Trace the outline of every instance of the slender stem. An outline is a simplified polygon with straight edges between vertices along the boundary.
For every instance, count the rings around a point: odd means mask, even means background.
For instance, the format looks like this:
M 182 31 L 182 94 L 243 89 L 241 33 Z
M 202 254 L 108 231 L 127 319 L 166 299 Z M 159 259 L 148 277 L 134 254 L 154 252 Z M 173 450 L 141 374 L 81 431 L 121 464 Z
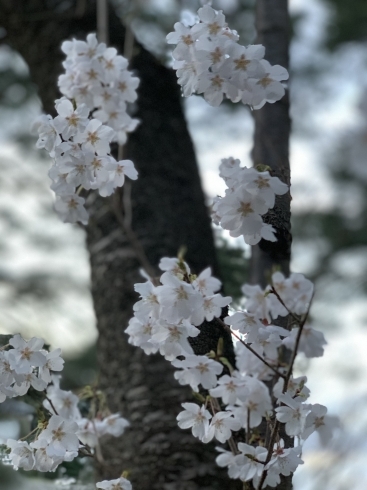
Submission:
M 49 397 L 45 396 L 46 400 L 50 403 L 51 408 L 52 408 L 56 415 L 59 415 L 52 401 Z
M 284 307 L 292 318 L 295 320 L 298 325 L 301 323 L 300 319 L 288 308 L 282 299 L 277 291 L 276 291 L 273 286 L 270 291 L 276 296 L 279 301 Z
M 233 438 L 233 436 L 232 436 L 228 439 L 228 443 L 231 450 L 234 455 L 240 454 L 237 448 L 237 446 Z
M 238 340 L 254 355 L 273 371 L 280 377 L 284 379 L 285 379 L 285 375 L 281 373 L 269 363 L 245 342 L 234 332 L 219 318 L 217 318 L 217 319 L 226 330 Z
M 131 244 L 132 245 L 137 258 L 146 272 L 151 278 L 153 283 L 156 275 L 156 271 L 150 263 L 140 242 L 134 231 L 133 231 L 131 227 L 126 226 L 125 220 L 121 210 L 121 205 L 118 191 L 113 196 L 113 208 L 117 219 L 122 228 Z
M 99 439 L 97 433 L 97 429 L 95 423 L 95 419 L 92 419 L 92 423 L 96 436 L 97 441 L 96 442 L 96 457 L 98 462 L 102 464 L 106 463 L 105 462 L 102 451 Z
M 247 410 L 247 419 L 246 434 L 246 438 L 245 440 L 246 444 L 249 444 L 250 436 L 250 412 L 251 412 L 249 408 Z
M 125 26 L 125 34 L 124 47 L 124 51 L 123 53 L 125 58 L 129 60 L 132 58 L 134 47 L 135 39 L 133 31 L 131 28 L 131 25 L 129 21 Z
M 4 350 L 8 347 L 10 346 L 9 342 L 8 344 L 4 344 L 6 345 L 0 347 L 0 351 Z
M 118 147 L 118 161 L 122 160 L 123 158 L 123 145 L 119 144 Z
M 99 42 L 108 44 L 108 1 L 106 0 L 97 0 L 97 28 L 98 38 Z
M 91 453 L 84 450 L 84 448 L 80 448 L 79 450 L 79 454 L 82 456 L 84 456 L 94 458 L 94 455 Z
M 313 296 L 312 296 L 309 304 L 308 309 L 302 321 L 299 326 L 299 330 L 297 334 L 295 345 L 293 350 L 291 359 L 287 373 L 284 379 L 285 379 L 284 382 L 283 393 L 285 393 L 288 387 L 288 385 L 290 378 L 292 374 L 294 362 L 298 352 L 299 345 L 303 330 L 303 328 L 307 320 L 312 302 L 313 298 Z
M 122 199 L 123 203 L 124 217 L 125 228 L 127 228 L 131 229 L 132 221 L 132 212 L 131 191 L 132 187 L 131 183 L 132 182 L 126 181 L 123 188 L 123 194 Z
M 264 466 L 268 464 L 271 459 L 271 456 L 273 451 L 273 447 L 277 436 L 279 424 L 279 423 L 276 419 L 269 443 L 267 457 L 264 463 Z M 257 490 L 261 490 L 267 475 L 267 470 L 264 469 L 261 476 Z
M 25 436 L 19 439 L 19 441 L 22 441 L 26 439 L 40 429 L 39 428 L 38 426 L 29 433 Z

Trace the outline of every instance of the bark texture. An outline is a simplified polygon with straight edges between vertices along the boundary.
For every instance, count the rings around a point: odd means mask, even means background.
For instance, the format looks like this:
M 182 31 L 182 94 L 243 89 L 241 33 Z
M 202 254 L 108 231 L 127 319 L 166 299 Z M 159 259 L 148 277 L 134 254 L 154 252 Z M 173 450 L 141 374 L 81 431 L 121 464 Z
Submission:
M 273 104 L 267 104 L 260 110 L 254 111 L 255 127 L 255 137 L 252 157 L 254 165 L 262 164 L 271 168 L 270 174 L 278 177 L 290 187 L 289 141 L 291 125 L 289 113 L 289 96 L 287 91 L 285 96 L 279 101 Z M 284 275 L 288 276 L 290 272 L 291 244 L 292 240 L 290 219 L 291 215 L 290 208 L 291 197 L 289 192 L 282 196 L 276 196 L 275 206 L 264 216 L 264 221 L 272 225 L 276 230 L 277 242 L 271 242 L 263 240 L 256 246 L 252 247 L 252 255 L 250 265 L 250 281 L 254 284 L 260 284 L 263 288 L 269 283 L 274 267 L 280 268 Z M 257 0 L 256 7 L 256 17 L 257 43 L 264 45 L 266 49 L 265 58 L 273 65 L 278 64 L 284 67 L 289 68 L 289 32 L 290 26 L 287 0 Z M 292 480 L 292 474 L 288 477 L 282 477 L 281 482 L 275 489 L 279 490 L 289 490 L 293 489 Z M 293 447 L 293 440 L 284 433 L 279 434 L 284 439 L 286 447 Z M 288 326 L 288 318 L 279 318 L 275 323 L 285 328 Z M 285 360 L 288 355 L 286 350 L 283 354 Z M 265 432 L 265 426 L 259 429 Z
M 101 386 L 107 393 L 111 411 L 120 411 L 131 423 L 131 427 L 120 440 L 112 439 L 102 448 L 106 463 L 98 468 L 99 478 L 117 478 L 123 470 L 128 470 L 135 489 L 142 490 L 193 490 L 242 489 L 241 482 L 228 480 L 227 473 L 216 466 L 214 444 L 204 445 L 177 427 L 175 419 L 182 401 L 190 401 L 190 390 L 179 386 L 174 379 L 171 365 L 159 356 L 146 356 L 140 349 L 129 346 L 124 330 L 132 313 L 132 306 L 137 298 L 132 284 L 143 281 L 138 271 L 140 267 L 134 247 L 127 239 L 116 217 L 112 201 L 92 195 L 87 199 L 91 218 L 87 230 L 87 243 L 90 254 L 92 274 L 92 291 L 99 335 L 98 348 Z M 181 105 L 181 97 L 174 73 L 163 67 L 151 54 L 138 46 L 132 64 L 141 80 L 136 116 L 142 124 L 130 138 L 124 156 L 133 160 L 139 172 L 139 179 L 133 184 L 131 193 L 132 227 L 140 241 L 151 264 L 156 267 L 161 256 L 175 256 L 182 245 L 187 247 L 187 259 L 194 272 L 199 272 L 210 264 L 218 274 L 211 230 L 197 168 L 193 146 L 186 125 Z M 37 86 L 46 113 L 54 114 L 54 100 L 58 95 L 56 84 L 63 58 L 60 45 L 63 40 L 83 36 L 96 30 L 95 2 L 91 1 L 0 0 L 0 22 L 7 32 L 5 42 L 18 51 L 29 65 L 32 79 Z M 204 335 L 194 348 L 203 353 L 215 348 L 221 332 L 217 327 L 212 333 L 203 325 Z M 110 43 L 122 51 L 124 36 L 122 25 L 112 11 L 110 18 Z M 226 338 L 227 357 L 234 356 L 230 340 Z
M 260 164 L 270 166 L 272 176 L 279 176 L 280 180 L 290 186 L 289 143 L 290 127 L 288 90 L 284 98 L 273 104 L 267 104 L 260 110 L 254 111 L 255 127 L 255 138 L 253 152 L 253 159 L 254 165 Z M 273 226 L 276 230 L 277 242 L 272 242 L 261 240 L 259 244 L 252 248 L 252 255 L 250 277 L 252 283 L 264 286 L 269 283 L 269 279 L 274 266 L 278 266 L 285 275 L 289 275 L 289 267 L 291 251 L 290 199 L 290 192 L 283 196 L 277 196 L 275 206 L 265 217 L 265 221 Z M 266 51 L 265 57 L 272 65 L 279 64 L 284 67 L 288 68 L 289 62 L 289 17 L 287 0 L 258 0 L 256 4 L 256 17 L 257 43 L 265 45 Z

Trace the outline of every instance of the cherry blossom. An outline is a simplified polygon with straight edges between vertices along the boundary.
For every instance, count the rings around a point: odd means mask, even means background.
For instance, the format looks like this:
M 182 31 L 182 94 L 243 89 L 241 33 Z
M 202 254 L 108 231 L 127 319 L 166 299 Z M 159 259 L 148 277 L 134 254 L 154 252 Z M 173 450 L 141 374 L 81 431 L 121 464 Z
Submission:
M 204 406 L 200 407 L 196 404 L 192 403 L 183 403 L 182 406 L 185 410 L 178 414 L 177 419 L 179 427 L 183 429 L 192 428 L 192 434 L 202 440 L 207 433 L 209 426 L 209 421 L 211 417 L 210 411 L 206 410 Z
M 211 441 L 214 438 L 223 443 L 229 439 L 232 435 L 232 431 L 237 431 L 240 429 L 241 425 L 238 419 L 234 418 L 231 413 L 227 411 L 228 412 L 217 412 L 213 417 L 210 422 L 210 424 L 206 434 L 202 439 L 202 442 L 206 443 Z
M 195 92 L 204 94 L 205 101 L 214 106 L 218 106 L 226 96 L 233 102 L 241 101 L 257 109 L 261 107 L 267 102 L 272 103 L 282 98 L 286 92 L 282 82 L 288 79 L 288 71 L 278 65 L 272 66 L 264 59 L 265 51 L 264 47 L 260 45 L 253 45 L 245 47 L 238 44 L 238 34 L 227 27 L 223 11 L 217 11 L 206 5 L 198 11 L 198 22 L 191 26 L 179 22 L 174 25 L 174 32 L 169 33 L 166 38 L 168 44 L 177 44 L 172 53 L 174 60 L 174 67 L 177 71 L 178 82 L 182 87 L 184 96 L 188 96 Z
M 174 367 L 182 369 L 182 371 L 176 371 L 174 375 L 181 385 L 189 384 L 193 390 L 197 392 L 200 383 L 204 389 L 214 388 L 217 383 L 217 376 L 220 375 L 223 370 L 223 366 L 219 363 L 205 356 L 200 356 L 192 355 L 187 357 L 183 360 L 175 360 L 171 363 Z

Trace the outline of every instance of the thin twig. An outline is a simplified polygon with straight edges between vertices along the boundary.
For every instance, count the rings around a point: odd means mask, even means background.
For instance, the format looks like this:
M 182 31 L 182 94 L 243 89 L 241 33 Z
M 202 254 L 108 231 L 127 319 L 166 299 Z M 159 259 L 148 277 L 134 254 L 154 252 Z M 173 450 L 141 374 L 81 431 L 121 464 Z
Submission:
M 131 244 L 132 245 L 137 258 L 145 271 L 151 278 L 153 283 L 156 275 L 156 272 L 150 263 L 140 242 L 134 231 L 133 231 L 131 227 L 126 227 L 124 217 L 121 210 L 121 205 L 118 191 L 113 196 L 113 209 L 115 213 L 117 219 L 122 228 Z
M 46 399 L 49 403 L 51 407 L 54 411 L 56 415 L 59 415 L 52 401 L 49 397 L 45 396 Z
M 101 464 L 104 464 L 105 462 L 103 455 L 102 450 L 98 436 L 97 429 L 95 424 L 95 420 L 94 417 L 91 421 L 96 435 L 96 454 L 95 452 L 97 461 Z
M 269 443 L 268 451 L 266 459 L 264 463 L 264 466 L 268 464 L 271 459 L 273 448 L 276 438 L 278 430 L 279 424 L 278 420 L 276 420 L 271 436 Z M 261 490 L 267 475 L 267 471 L 268 470 L 264 469 L 261 476 L 257 490 Z
M 124 215 L 124 224 L 125 228 L 127 228 L 131 229 L 132 221 L 132 209 L 131 194 L 131 190 L 132 186 L 130 181 L 125 181 L 123 189 L 123 196 L 122 196 Z
M 307 311 L 303 319 L 299 325 L 299 329 L 296 340 L 290 364 L 286 375 L 284 378 L 283 394 L 287 391 L 289 380 L 291 376 L 295 360 L 298 350 L 299 344 L 303 329 L 308 317 L 313 298 L 313 295 L 312 295 Z M 269 463 L 273 451 L 273 447 L 277 434 L 279 425 L 279 421 L 276 419 L 269 443 L 268 451 L 266 461 L 265 459 L 265 464 Z M 264 470 L 262 473 L 259 484 L 257 490 L 261 490 L 267 475 L 267 470 Z
M 283 392 L 284 394 L 287 390 L 289 381 L 292 374 L 294 362 L 297 355 L 300 341 L 303 330 L 303 328 L 308 318 L 309 313 L 313 298 L 313 295 L 312 295 L 307 311 L 302 321 L 299 326 L 299 331 L 298 331 L 295 344 L 288 370 L 284 379 L 284 383 Z
M 109 33 L 108 30 L 108 4 L 107 0 L 97 0 L 97 26 L 98 42 L 108 44 Z
M 246 436 L 245 440 L 246 444 L 249 444 L 250 436 L 250 410 L 251 409 L 247 408 L 247 423 L 246 432 Z
M 224 323 L 222 319 L 218 318 L 217 319 L 226 330 L 238 340 L 254 355 L 260 360 L 268 367 L 272 370 L 280 377 L 284 379 L 285 379 L 285 375 L 281 373 L 269 363 L 260 355 L 245 342 L 234 332 L 231 330 L 229 326 Z
M 270 291 L 276 296 L 279 301 L 284 307 L 292 318 L 296 321 L 298 325 L 301 323 L 300 319 L 288 308 L 282 299 L 279 294 L 274 288 L 273 285 Z
M 40 429 L 39 428 L 38 426 L 29 433 L 25 436 L 19 439 L 19 441 L 22 441 L 26 439 Z

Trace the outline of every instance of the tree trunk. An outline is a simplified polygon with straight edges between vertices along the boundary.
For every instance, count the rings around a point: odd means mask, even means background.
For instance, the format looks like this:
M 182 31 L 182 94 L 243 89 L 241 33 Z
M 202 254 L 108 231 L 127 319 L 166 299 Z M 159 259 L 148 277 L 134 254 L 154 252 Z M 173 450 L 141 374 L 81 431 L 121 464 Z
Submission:
M 289 113 L 289 96 L 287 91 L 285 96 L 279 101 L 273 104 L 266 104 L 262 109 L 254 111 L 255 129 L 255 138 L 252 156 L 254 165 L 259 164 L 269 166 L 271 175 L 279 177 L 282 182 L 290 186 L 289 141 L 291 123 Z M 290 270 L 291 244 L 290 202 L 291 197 L 289 192 L 282 196 L 276 196 L 275 206 L 264 216 L 264 221 L 270 224 L 276 229 L 277 242 L 261 240 L 259 244 L 253 247 L 250 265 L 250 282 L 265 287 L 270 281 L 271 276 L 275 268 L 288 277 Z M 264 45 L 266 49 L 265 57 L 272 65 L 279 64 L 287 69 L 289 65 L 289 23 L 288 4 L 287 0 L 257 0 L 256 7 L 256 17 L 257 43 Z M 281 478 L 281 483 L 275 488 L 279 490 L 289 490 L 293 489 L 292 480 L 292 475 Z M 293 440 L 283 432 L 280 436 L 284 439 L 286 447 L 293 446 Z M 285 328 L 288 326 L 288 318 L 278 318 L 275 323 Z M 287 356 L 287 352 L 283 352 L 282 356 Z M 272 389 L 271 382 L 267 385 Z
M 273 104 L 266 104 L 262 109 L 254 111 L 255 127 L 255 139 L 252 158 L 255 166 L 259 164 L 270 166 L 271 175 L 279 177 L 281 181 L 290 185 L 289 144 L 290 127 L 289 106 L 288 92 L 281 100 Z M 268 212 L 264 220 L 276 229 L 277 242 L 272 242 L 261 240 L 258 246 L 252 247 L 252 255 L 250 269 L 250 277 L 252 284 L 268 285 L 273 268 L 278 267 L 288 277 L 291 250 L 290 213 L 290 192 L 282 196 L 277 196 L 274 208 Z M 256 16 L 257 42 L 264 45 L 266 49 L 265 57 L 272 65 L 279 64 L 284 67 L 288 68 L 289 56 L 288 52 L 289 42 L 289 20 L 287 0 L 258 0 L 256 4 Z
M 128 471 L 134 487 L 139 490 L 155 490 L 242 489 L 241 481 L 229 481 L 226 472 L 215 465 L 214 444 L 204 445 L 177 427 L 176 416 L 181 409 L 180 403 L 191 399 L 190 389 L 179 386 L 173 377 L 173 371 L 169 363 L 159 356 L 146 356 L 141 349 L 129 346 L 124 331 L 131 316 L 133 303 L 138 299 L 132 284 L 143 281 L 138 271 L 141 266 L 133 246 L 127 239 L 111 206 L 111 200 L 101 198 L 94 194 L 87 199 L 91 216 L 87 231 L 87 243 L 90 254 L 92 274 L 92 291 L 99 335 L 98 352 L 101 388 L 106 391 L 111 411 L 120 411 L 131 423 L 131 427 L 121 439 L 114 439 L 103 445 L 102 449 L 106 463 L 98 468 L 99 478 L 117 478 L 124 469 Z M 124 156 L 133 160 L 139 172 L 139 179 L 133 184 L 131 197 L 132 215 L 132 226 L 152 266 L 155 267 L 162 256 L 175 256 L 182 245 L 187 247 L 187 260 L 195 273 L 210 265 L 217 271 L 212 234 L 200 182 L 192 143 L 186 125 L 181 105 L 181 97 L 174 73 L 164 67 L 148 52 L 138 46 L 132 65 L 141 79 L 136 115 L 141 121 L 140 127 L 130 138 Z M 95 31 L 95 3 L 88 1 L 86 10 L 80 9 L 85 2 L 64 2 L 55 0 L 51 7 L 41 0 L 2 0 L 0 7 L 0 21 L 7 31 L 5 41 L 21 54 L 29 66 L 32 78 L 37 85 L 46 113 L 54 114 L 54 100 L 59 96 L 56 85 L 63 57 L 60 47 L 62 41 L 71 37 L 85 38 L 86 33 Z M 117 17 L 111 12 L 110 21 L 110 42 L 122 52 L 124 31 Z M 212 335 L 204 336 L 195 348 L 205 352 L 215 347 L 219 334 L 217 329 Z M 234 354 L 229 339 L 227 338 L 228 357 Z

